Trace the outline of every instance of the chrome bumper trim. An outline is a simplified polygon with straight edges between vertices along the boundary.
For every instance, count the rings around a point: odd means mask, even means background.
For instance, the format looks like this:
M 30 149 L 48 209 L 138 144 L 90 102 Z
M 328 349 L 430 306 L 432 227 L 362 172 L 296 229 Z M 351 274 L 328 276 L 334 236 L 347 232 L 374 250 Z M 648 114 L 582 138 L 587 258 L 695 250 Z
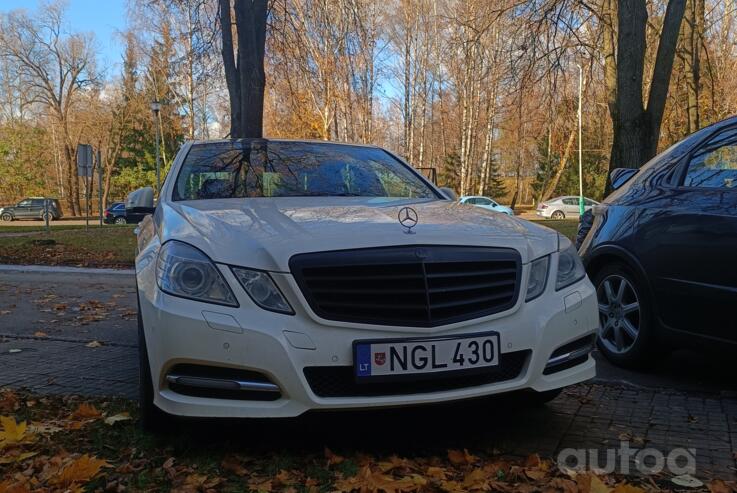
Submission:
M 187 376 L 183 375 L 170 374 L 166 376 L 167 383 L 206 389 L 227 390 L 253 391 L 262 392 L 280 392 L 279 387 L 273 383 L 212 378 Z

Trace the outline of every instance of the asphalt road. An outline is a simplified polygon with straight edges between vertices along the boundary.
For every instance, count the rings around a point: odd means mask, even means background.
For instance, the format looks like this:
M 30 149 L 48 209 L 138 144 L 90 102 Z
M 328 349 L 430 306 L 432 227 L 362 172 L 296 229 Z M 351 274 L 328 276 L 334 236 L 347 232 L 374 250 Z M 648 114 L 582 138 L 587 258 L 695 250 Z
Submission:
M 41 346 L 55 342 L 98 342 L 106 346 L 137 347 L 135 287 L 132 274 L 119 273 L 111 274 L 87 273 L 71 269 L 67 272 L 23 272 L 0 270 L 0 336 L 10 340 L 23 340 Z M 635 387 L 718 393 L 726 390 L 737 391 L 737 382 L 733 375 L 733 366 L 729 358 L 690 351 L 679 351 L 672 354 L 660 355 L 650 372 L 633 372 L 614 367 L 597 353 L 597 380 L 601 382 L 623 384 Z

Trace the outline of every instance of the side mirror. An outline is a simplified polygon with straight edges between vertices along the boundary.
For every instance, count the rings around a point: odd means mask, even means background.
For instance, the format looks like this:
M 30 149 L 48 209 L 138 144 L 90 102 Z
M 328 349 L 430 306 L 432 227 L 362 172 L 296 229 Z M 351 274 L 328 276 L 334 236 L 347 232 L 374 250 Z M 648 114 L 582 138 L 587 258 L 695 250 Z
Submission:
M 610 182 L 613 191 L 619 188 L 632 178 L 640 169 L 626 168 L 615 168 L 610 174 Z
M 125 205 L 127 214 L 152 214 L 154 211 L 154 191 L 152 187 L 145 187 L 136 190 L 127 195 Z
M 448 187 L 440 187 L 440 191 L 450 200 L 457 200 L 457 196 L 453 189 L 452 189 Z

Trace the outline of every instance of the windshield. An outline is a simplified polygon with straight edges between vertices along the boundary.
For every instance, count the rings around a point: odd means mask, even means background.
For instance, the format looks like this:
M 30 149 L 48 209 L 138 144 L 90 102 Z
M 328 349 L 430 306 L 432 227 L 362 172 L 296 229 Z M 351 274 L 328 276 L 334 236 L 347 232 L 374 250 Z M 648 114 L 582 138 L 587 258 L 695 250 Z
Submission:
M 384 150 L 377 148 L 325 143 L 260 141 L 236 141 L 193 145 L 183 163 L 175 184 L 172 200 L 195 200 L 225 198 L 264 197 L 332 196 L 394 197 L 401 198 L 437 198 L 434 192 L 408 168 Z

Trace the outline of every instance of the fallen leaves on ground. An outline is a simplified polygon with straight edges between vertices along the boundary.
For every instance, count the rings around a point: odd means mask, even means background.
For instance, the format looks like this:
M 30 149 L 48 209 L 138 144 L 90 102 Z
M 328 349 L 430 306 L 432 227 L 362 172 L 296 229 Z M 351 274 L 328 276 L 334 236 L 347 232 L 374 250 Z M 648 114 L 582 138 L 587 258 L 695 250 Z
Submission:
M 268 493 L 313 493 L 330 492 L 391 493 L 460 492 L 544 493 L 649 493 L 673 486 L 668 477 L 636 478 L 560 469 L 550 458 L 535 454 L 524 457 L 505 456 L 498 451 L 454 449 L 409 457 L 395 455 L 370 456 L 354 450 L 335 450 L 315 444 L 313 452 L 294 453 L 277 449 L 248 455 L 252 445 L 228 436 L 214 435 L 197 440 L 187 435 L 197 434 L 196 427 L 160 438 L 142 434 L 135 422 L 135 405 L 127 401 L 86 401 L 74 396 L 42 397 L 0 390 L 0 493 L 167 491 L 182 493 L 212 493 L 222 491 L 244 491 Z M 717 493 L 737 493 L 737 486 L 732 482 L 715 479 L 699 489 L 687 490 Z

